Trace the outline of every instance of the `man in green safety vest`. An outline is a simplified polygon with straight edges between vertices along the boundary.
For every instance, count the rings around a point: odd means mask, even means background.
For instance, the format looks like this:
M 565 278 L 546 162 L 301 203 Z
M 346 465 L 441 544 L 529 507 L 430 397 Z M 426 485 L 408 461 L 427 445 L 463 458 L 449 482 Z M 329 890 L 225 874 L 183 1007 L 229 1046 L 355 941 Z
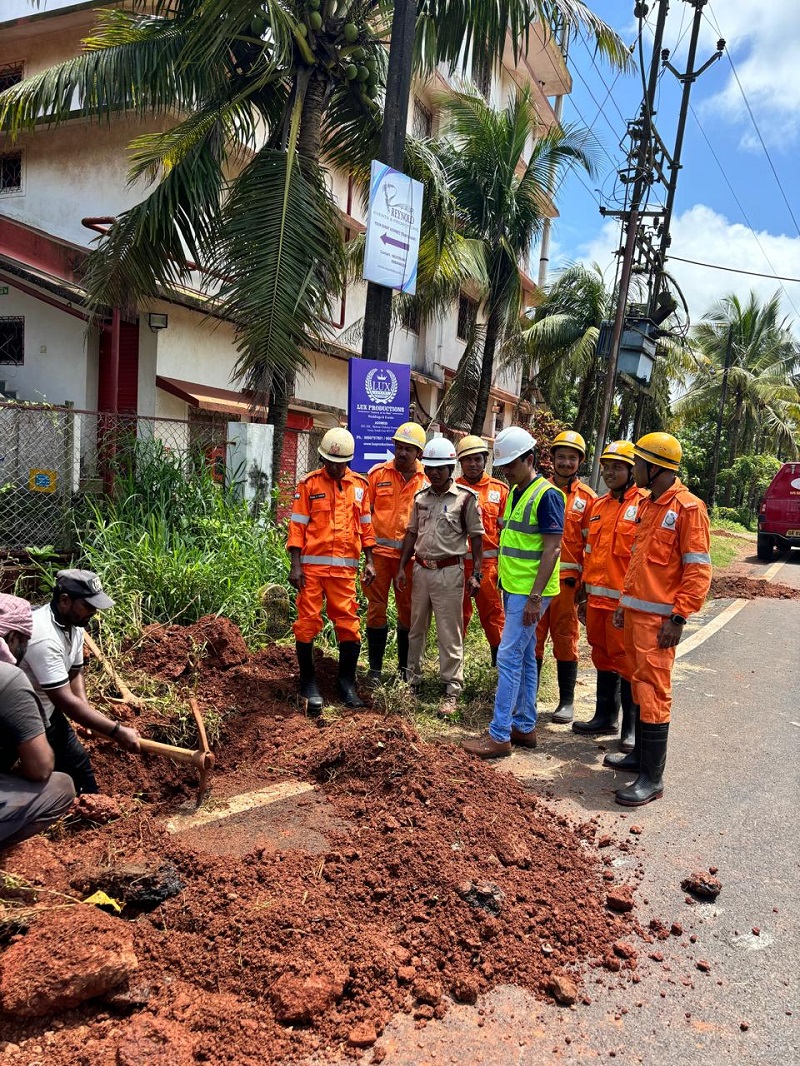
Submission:
M 486 733 L 476 739 L 463 742 L 463 749 L 481 758 L 495 758 L 510 755 L 514 744 L 529 748 L 536 747 L 536 692 L 537 688 L 536 627 L 552 599 L 559 591 L 558 563 L 565 518 L 565 497 L 562 491 L 535 471 L 536 440 L 522 427 L 512 426 L 502 431 L 494 442 L 493 467 L 501 469 L 511 487 L 503 516 L 498 559 L 499 577 L 504 596 L 505 622 L 497 657 L 498 683 L 492 720 Z

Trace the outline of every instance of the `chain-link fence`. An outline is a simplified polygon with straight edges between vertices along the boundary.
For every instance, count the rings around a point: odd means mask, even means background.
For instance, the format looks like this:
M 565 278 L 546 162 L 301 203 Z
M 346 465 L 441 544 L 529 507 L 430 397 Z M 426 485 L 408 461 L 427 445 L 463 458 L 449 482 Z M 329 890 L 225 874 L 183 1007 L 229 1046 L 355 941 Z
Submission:
M 228 417 L 210 415 L 185 421 L 81 411 L 68 408 L 42 407 L 19 404 L 0 404 L 0 549 L 13 550 L 51 545 L 58 551 L 70 551 L 73 546 L 73 515 L 85 495 L 99 495 L 112 489 L 115 470 L 136 443 L 157 442 L 172 454 L 205 456 L 215 476 L 223 480 Z

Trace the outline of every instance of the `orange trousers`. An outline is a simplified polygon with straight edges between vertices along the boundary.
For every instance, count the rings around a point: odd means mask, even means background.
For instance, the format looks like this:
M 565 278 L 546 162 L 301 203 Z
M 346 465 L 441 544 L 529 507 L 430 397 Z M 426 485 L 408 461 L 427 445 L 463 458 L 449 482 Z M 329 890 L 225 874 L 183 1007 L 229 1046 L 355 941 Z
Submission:
M 669 722 L 672 702 L 671 675 L 677 648 L 662 649 L 657 646 L 658 634 L 664 621 L 662 616 L 636 611 L 625 607 L 624 616 L 624 637 L 626 653 L 630 667 L 634 702 L 639 704 L 641 722 L 649 724 L 661 724 Z
M 548 632 L 552 638 L 554 658 L 559 661 L 578 661 L 579 626 L 576 607 L 576 597 L 578 582 L 574 577 L 569 577 L 577 583 L 569 586 L 563 578 L 560 583 L 560 593 L 552 598 L 548 609 L 537 626 L 536 659 L 543 659 Z
M 338 641 L 360 641 L 360 630 L 355 585 L 355 570 L 345 570 L 334 576 L 329 576 L 329 568 L 312 566 L 303 567 L 305 585 L 297 594 L 297 619 L 293 627 L 296 641 L 303 643 L 312 641 L 323 629 L 324 622 L 322 614 L 324 600 L 328 617 L 334 627 Z
M 376 578 L 369 586 L 362 587 L 368 603 L 366 625 L 370 628 L 384 628 L 387 624 L 387 605 L 399 562 L 400 556 L 390 556 L 373 554 L 373 561 L 376 572 Z M 407 581 L 406 588 L 400 591 L 394 590 L 397 613 L 397 623 L 400 628 L 410 629 L 413 562 L 409 562 L 405 570 Z
M 498 586 L 498 564 L 496 559 L 488 559 L 483 561 L 483 579 L 477 594 L 473 599 L 466 589 L 466 584 L 472 575 L 474 569 L 471 558 L 465 564 L 465 592 L 463 604 L 463 625 L 465 634 L 473 612 L 473 600 L 490 647 L 499 647 L 504 623 L 504 612 L 501 592 Z
M 615 672 L 630 682 L 631 673 L 626 653 L 624 631 L 613 627 L 614 608 L 603 608 L 593 605 L 590 598 L 586 608 L 586 636 L 591 647 L 592 663 L 598 671 Z

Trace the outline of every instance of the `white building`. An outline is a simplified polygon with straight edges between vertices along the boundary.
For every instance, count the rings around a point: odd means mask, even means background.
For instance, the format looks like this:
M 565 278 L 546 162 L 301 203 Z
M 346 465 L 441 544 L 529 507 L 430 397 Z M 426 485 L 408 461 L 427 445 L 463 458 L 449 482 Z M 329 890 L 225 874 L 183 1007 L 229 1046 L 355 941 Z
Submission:
M 53 129 L 24 135 L 14 144 L 0 138 L 0 390 L 19 399 L 71 405 L 80 410 L 130 411 L 146 417 L 179 419 L 194 425 L 221 416 L 250 419 L 250 404 L 231 377 L 236 357 L 231 326 L 225 321 L 206 323 L 201 295 L 188 292 L 183 300 L 155 300 L 131 323 L 116 316 L 105 329 L 87 328 L 78 269 L 87 249 L 105 223 L 145 196 L 145 186 L 126 186 L 127 146 L 131 138 L 154 127 L 124 116 L 105 126 L 76 117 Z M 76 55 L 95 22 L 95 8 L 108 6 L 108 1 L 47 0 L 37 8 L 25 0 L 3 0 L 0 10 L 0 88 Z M 448 317 L 425 328 L 398 327 L 392 340 L 391 359 L 411 365 L 417 416 L 434 413 L 463 351 L 464 320 L 475 311 L 466 292 Z M 289 427 L 299 430 L 321 430 L 346 419 L 347 358 L 362 353 L 342 343 L 331 345 L 328 354 L 310 353 L 314 374 L 298 378 Z M 542 38 L 516 66 L 511 55 L 485 86 L 490 99 L 500 106 L 517 85 L 531 85 L 543 125 L 556 121 L 547 98 L 570 92 L 570 78 L 557 44 Z M 435 95 L 447 82 L 439 76 L 414 87 L 408 127 L 418 134 L 437 132 Z M 517 382 L 496 381 L 485 431 L 490 436 L 511 420 Z M 348 287 L 337 328 L 343 334 L 363 314 L 366 286 L 360 283 Z M 345 175 L 332 176 L 345 223 L 357 230 L 364 222 Z M 291 446 L 285 457 L 287 472 L 297 473 Z

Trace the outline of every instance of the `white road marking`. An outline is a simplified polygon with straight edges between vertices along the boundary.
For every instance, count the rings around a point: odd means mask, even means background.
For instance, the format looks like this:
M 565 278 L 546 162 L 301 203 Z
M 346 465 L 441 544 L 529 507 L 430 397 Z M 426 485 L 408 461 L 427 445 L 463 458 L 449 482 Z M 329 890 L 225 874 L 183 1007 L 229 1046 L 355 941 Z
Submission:
M 259 790 L 231 797 L 218 807 L 206 809 L 183 815 L 176 815 L 167 822 L 165 827 L 168 832 L 174 834 L 223 820 L 233 815 L 268 805 L 304 793 L 313 791 L 315 786 L 305 782 L 282 782 Z

